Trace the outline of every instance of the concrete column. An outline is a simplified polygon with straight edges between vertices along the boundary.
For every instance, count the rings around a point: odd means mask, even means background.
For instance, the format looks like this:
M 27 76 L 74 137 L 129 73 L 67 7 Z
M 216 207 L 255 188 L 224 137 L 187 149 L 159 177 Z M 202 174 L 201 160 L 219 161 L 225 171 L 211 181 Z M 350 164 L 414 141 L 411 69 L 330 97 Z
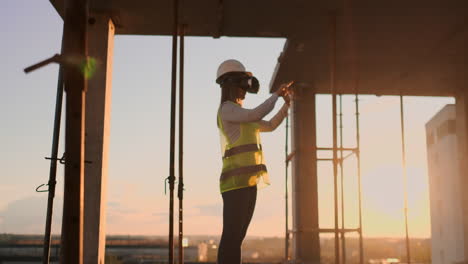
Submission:
M 111 93 L 113 46 L 114 36 L 114 26 L 109 16 L 104 14 L 96 14 L 90 13 L 88 24 L 88 54 L 97 60 L 97 69 L 94 75 L 89 79 L 86 106 L 87 111 L 86 113 L 85 160 L 92 162 L 85 165 L 85 188 L 84 233 L 84 263 L 95 264 L 104 264 L 105 250 L 105 237 L 107 181 L 108 167 L 108 152 L 110 125 Z
M 460 191 L 461 196 L 462 216 L 462 220 L 463 226 L 458 229 L 463 230 L 463 239 L 464 263 L 468 263 L 468 192 L 462 190 L 468 186 L 468 176 L 467 174 L 468 166 L 467 162 L 468 158 L 468 125 L 468 91 L 463 89 L 459 89 L 456 98 L 456 127 L 458 151 L 458 158 L 460 181 L 460 185 L 462 188 Z
M 313 87 L 304 87 L 297 90 L 292 110 L 292 151 L 295 151 L 295 155 L 292 161 L 292 179 L 293 227 L 294 235 L 292 241 L 293 252 L 292 257 L 297 263 L 316 264 L 320 263 L 320 248 L 318 228 L 319 228 L 318 207 L 317 168 L 316 138 L 315 95 Z
M 66 61 L 62 64 L 64 67 L 64 84 L 66 95 L 65 150 L 66 156 L 64 182 L 64 200 L 63 209 L 60 259 L 60 263 L 75 264 L 83 264 L 83 228 L 84 162 L 85 140 L 85 116 L 86 110 L 85 106 L 86 100 L 87 81 L 84 77 L 79 68 L 72 64 Z M 65 4 L 63 53 L 66 58 L 83 58 L 87 53 L 87 46 L 86 23 L 88 6 L 87 1 L 67 0 Z

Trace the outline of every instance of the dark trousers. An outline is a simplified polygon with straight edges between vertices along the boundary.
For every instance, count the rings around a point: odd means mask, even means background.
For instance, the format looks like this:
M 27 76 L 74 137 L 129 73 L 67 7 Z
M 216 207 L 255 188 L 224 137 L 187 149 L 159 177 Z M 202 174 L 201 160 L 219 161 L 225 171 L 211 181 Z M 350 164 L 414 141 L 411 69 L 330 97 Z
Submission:
M 226 192 L 222 194 L 223 200 L 223 229 L 218 251 L 218 257 L 217 264 L 237 264 L 241 263 L 241 246 L 244 239 L 253 214 L 256 202 L 257 190 L 257 186 L 252 186 L 254 187 L 243 188 Z

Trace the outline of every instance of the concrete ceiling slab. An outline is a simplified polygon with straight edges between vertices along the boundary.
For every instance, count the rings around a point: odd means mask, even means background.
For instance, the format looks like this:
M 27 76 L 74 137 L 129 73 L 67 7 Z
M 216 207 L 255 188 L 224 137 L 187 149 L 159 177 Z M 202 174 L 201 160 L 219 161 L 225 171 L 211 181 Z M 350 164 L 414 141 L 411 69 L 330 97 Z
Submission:
M 462 0 L 437 1 L 433 0 L 395 0 L 391 1 L 361 0 L 348 0 L 318 1 L 296 0 L 285 1 L 273 0 L 208 0 L 186 1 L 180 0 L 180 22 L 188 25 L 187 35 L 217 37 L 223 36 L 242 37 L 283 37 L 288 39 L 277 65 L 270 87 L 272 91 L 281 83 L 294 79 L 299 87 L 308 87 L 320 93 L 330 93 L 331 53 L 331 38 L 336 37 L 336 92 L 348 94 L 357 92 L 366 94 L 391 95 L 403 94 L 407 95 L 452 96 L 466 84 L 468 53 L 468 1 Z M 138 0 L 89 0 L 91 11 L 109 13 L 117 27 L 116 34 L 155 35 L 171 35 L 173 19 L 172 1 Z M 64 0 L 49 0 L 59 13 L 63 14 Z M 332 35 L 331 18 L 336 15 L 336 34 Z

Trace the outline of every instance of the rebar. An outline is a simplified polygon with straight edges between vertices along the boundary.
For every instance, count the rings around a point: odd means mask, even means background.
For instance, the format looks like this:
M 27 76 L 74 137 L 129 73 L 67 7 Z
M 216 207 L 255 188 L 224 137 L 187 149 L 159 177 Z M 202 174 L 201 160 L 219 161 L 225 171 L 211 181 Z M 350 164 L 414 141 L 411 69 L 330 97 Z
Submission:
M 330 42 L 330 85 L 332 97 L 332 109 L 333 131 L 333 167 L 334 189 L 334 217 L 335 239 L 335 263 L 338 264 L 340 263 L 339 236 L 338 211 L 338 190 L 337 183 L 338 185 L 337 173 L 338 175 L 337 168 L 338 164 L 337 151 L 337 109 L 335 80 L 336 76 L 336 14 L 331 14 L 331 28 L 330 33 L 331 37 Z
M 175 131 L 176 101 L 176 84 L 177 62 L 177 47 L 178 25 L 178 0 L 173 0 L 173 23 L 172 50 L 172 65 L 171 88 L 171 96 L 170 131 L 170 152 L 169 171 L 169 175 L 168 179 L 170 192 L 169 205 L 169 239 L 168 248 L 169 246 L 168 254 L 169 264 L 174 264 L 174 195 L 175 173 Z
M 63 66 L 59 64 L 56 99 L 55 110 L 53 133 L 51 154 L 48 187 L 48 198 L 46 216 L 46 220 L 44 240 L 43 255 L 43 264 L 48 264 L 50 261 L 51 233 L 52 218 L 53 212 L 53 205 L 55 194 L 56 181 L 58 154 L 60 132 L 61 122 L 62 106 L 63 102 Z M 63 51 L 63 33 L 62 35 L 62 53 Z
M 344 230 L 345 228 L 345 221 L 344 198 L 344 165 L 343 142 L 343 125 L 342 98 L 342 94 L 340 94 L 339 97 L 339 107 L 340 111 L 339 116 L 340 127 L 339 125 L 340 131 L 340 156 L 339 163 L 340 167 L 341 187 L 341 229 Z M 346 262 L 346 251 L 345 232 L 341 232 L 341 236 L 342 258 L 342 263 L 345 264 Z
M 61 59 L 61 55 L 59 54 L 55 54 L 55 55 L 49 58 L 35 64 L 24 69 L 24 71 L 26 74 L 41 68 L 50 64 L 51 63 L 59 63 L 60 65 Z M 62 44 L 63 42 L 63 36 L 62 38 Z M 62 46 L 62 50 L 63 52 L 63 48 Z
M 290 159 L 288 159 L 289 155 L 288 151 L 289 139 L 289 116 L 286 117 L 285 134 L 285 261 L 286 263 L 289 259 L 289 219 L 288 221 L 289 215 L 288 194 L 288 167 Z
M 184 115 L 184 52 L 185 25 L 182 25 L 180 32 L 180 48 L 179 83 L 179 164 L 178 162 L 179 168 L 178 195 L 179 203 L 179 237 L 178 246 L 179 264 L 184 264 L 183 238 L 183 193 L 184 189 L 183 160 L 183 146 L 184 124 L 183 126 Z
M 410 248 L 408 221 L 408 202 L 407 179 L 407 168 L 406 161 L 405 138 L 404 116 L 403 95 L 400 95 L 400 116 L 401 126 L 401 130 L 402 158 L 402 169 L 403 173 L 404 201 L 404 211 L 405 225 L 406 243 L 407 259 L 407 263 L 409 264 L 411 263 Z
M 355 94 L 355 98 L 356 132 L 356 159 L 357 163 L 358 183 L 358 192 L 359 214 L 359 246 L 360 258 L 359 263 L 364 264 L 364 250 L 363 246 L 362 219 L 362 189 L 361 174 L 361 170 L 360 135 L 360 122 L 359 103 L 358 92 Z

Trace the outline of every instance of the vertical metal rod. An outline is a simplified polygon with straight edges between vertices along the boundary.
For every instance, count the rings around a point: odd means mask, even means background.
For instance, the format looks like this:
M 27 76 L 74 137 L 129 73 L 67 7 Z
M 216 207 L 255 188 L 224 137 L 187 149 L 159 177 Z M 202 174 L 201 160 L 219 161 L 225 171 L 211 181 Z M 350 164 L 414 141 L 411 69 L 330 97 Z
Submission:
M 182 24 L 180 34 L 180 52 L 179 85 L 179 165 L 179 175 L 178 188 L 179 210 L 179 235 L 178 248 L 179 264 L 184 264 L 183 239 L 183 193 L 184 189 L 183 164 L 183 142 L 184 128 L 183 124 L 184 116 L 184 47 L 185 29 L 185 25 Z
M 330 79 L 332 98 L 332 109 L 333 131 L 333 167 L 334 189 L 334 223 L 335 233 L 335 264 L 340 264 L 339 237 L 338 207 L 338 189 L 337 168 L 338 164 L 337 151 L 337 109 L 335 80 L 336 78 L 335 73 L 336 75 L 336 14 L 331 14 L 331 27 L 330 54 L 331 52 L 330 61 Z
M 43 264 L 48 264 L 50 261 L 51 233 L 51 229 L 53 212 L 53 205 L 55 194 L 56 185 L 57 163 L 61 122 L 62 107 L 63 97 L 63 66 L 59 65 L 56 100 L 52 144 L 50 166 L 49 178 L 48 185 L 48 197 L 46 217 L 46 222 L 44 239 L 43 258 Z M 61 53 L 63 54 L 63 44 L 64 40 L 62 35 L 62 49 Z
M 341 229 L 344 230 L 345 228 L 345 212 L 344 207 L 345 209 L 344 202 L 344 168 L 343 139 L 343 125 L 342 98 L 342 94 L 340 94 L 339 97 L 339 107 L 340 111 L 339 115 L 340 129 L 340 158 L 339 163 L 340 167 L 341 187 Z M 345 233 L 343 230 L 341 233 L 342 261 L 342 263 L 345 264 L 346 262 L 346 252 Z
M 355 99 L 356 124 L 356 149 L 357 147 L 356 154 L 357 165 L 358 181 L 358 191 L 359 213 L 359 246 L 360 258 L 359 263 L 364 264 L 364 250 L 363 246 L 362 217 L 362 189 L 361 174 L 361 170 L 360 135 L 360 121 L 359 104 L 359 100 L 358 95 L 356 92 Z
M 411 263 L 410 250 L 409 232 L 408 227 L 408 202 L 407 179 L 407 168 L 406 161 L 405 138 L 404 116 L 403 99 L 403 95 L 400 95 L 400 115 L 401 127 L 402 149 L 402 168 L 403 172 L 404 198 L 404 208 L 405 226 L 406 240 L 407 262 L 409 264 Z
M 289 221 L 288 219 L 289 215 L 288 194 L 288 167 L 289 163 L 288 158 L 289 146 L 288 148 L 289 142 L 289 116 L 286 117 L 285 134 L 285 261 L 286 263 L 289 259 Z
M 66 157 L 64 183 L 64 199 L 62 225 L 61 250 L 61 259 L 60 263 L 75 264 L 83 264 L 83 235 L 84 213 L 84 171 L 86 98 L 87 82 L 85 76 L 78 67 L 66 64 L 64 67 L 64 86 L 67 94 L 66 99 L 66 114 L 65 147 Z M 88 0 L 65 0 L 65 7 L 64 30 L 64 54 L 67 56 L 85 59 L 87 55 L 87 34 Z
M 170 152 L 169 177 L 168 177 L 170 192 L 169 215 L 169 241 L 168 248 L 169 246 L 168 254 L 169 264 L 174 264 L 174 196 L 175 174 L 175 128 L 176 124 L 175 120 L 176 114 L 176 90 L 177 58 L 177 46 L 178 24 L 178 0 L 173 0 L 173 23 L 172 50 L 172 63 L 171 96 L 171 105 L 170 128 Z

